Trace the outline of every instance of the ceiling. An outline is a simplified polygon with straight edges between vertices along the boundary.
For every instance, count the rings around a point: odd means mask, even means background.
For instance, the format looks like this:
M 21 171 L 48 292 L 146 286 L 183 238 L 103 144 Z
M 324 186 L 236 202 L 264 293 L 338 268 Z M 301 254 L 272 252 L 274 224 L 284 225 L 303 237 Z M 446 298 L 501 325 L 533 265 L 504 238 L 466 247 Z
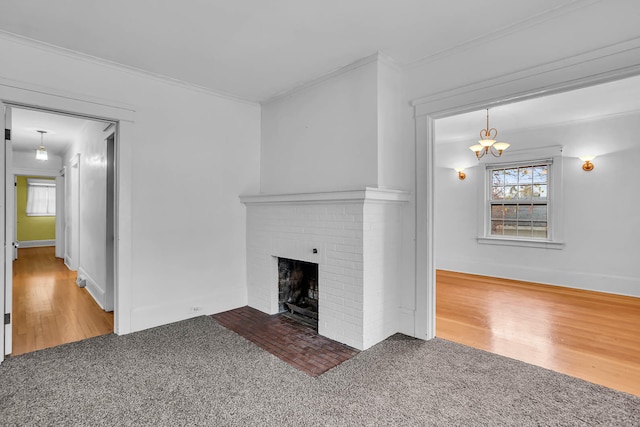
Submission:
M 560 124 L 631 112 L 640 110 L 640 76 L 638 76 L 595 86 L 500 106 L 492 107 L 489 111 L 490 127 L 496 127 L 502 135 L 511 131 L 540 128 Z M 480 130 L 486 127 L 486 110 L 481 110 L 436 120 L 436 143 L 442 143 L 468 140 L 470 145 L 476 144 Z
M 414 0 L 387 1 L 381 0 L 326 0 L 322 2 L 295 0 L 252 0 L 218 1 L 189 0 L 160 2 L 152 0 L 113 0 L 109 2 L 63 0 L 51 1 L 3 0 L 0 4 L 0 30 L 133 68 L 252 101 L 263 101 L 378 51 L 384 52 L 401 66 L 410 66 L 482 40 L 541 19 L 550 19 L 596 0 L 537 0 L 533 2 L 515 2 L 511 0 L 459 0 L 455 2 Z M 640 109 L 640 78 L 633 78 L 597 87 L 491 108 L 490 124 L 503 133 L 511 129 L 534 128 L 539 126 Z M 15 110 L 13 120 L 15 151 L 35 150 L 39 144 L 38 128 L 50 131 L 45 137 L 45 145 L 52 153 L 62 153 L 83 125 L 83 120 L 25 110 Z M 436 121 L 437 141 L 468 139 L 472 142 L 485 123 L 485 111 L 479 111 Z
M 187 0 L 175 1 L 137 0 L 112 0 L 107 2 L 67 0 L 47 1 L 3 0 L 0 5 L 0 30 L 134 68 L 214 90 L 248 100 L 260 102 L 379 51 L 383 52 L 403 66 L 464 46 L 511 28 L 517 28 L 542 17 L 552 17 L 594 0 L 540 0 L 525 2 L 509 0 L 476 0 L 436 1 L 414 0 L 327 0 L 314 2 L 301 0 L 245 0 L 223 1 Z
M 44 130 L 48 132 L 42 137 L 47 153 L 62 156 L 67 149 L 80 134 L 87 121 L 82 119 L 61 115 L 25 109 L 12 108 L 12 145 L 13 151 L 24 152 L 32 151 L 35 157 L 35 151 L 40 145 L 40 134 L 36 130 Z

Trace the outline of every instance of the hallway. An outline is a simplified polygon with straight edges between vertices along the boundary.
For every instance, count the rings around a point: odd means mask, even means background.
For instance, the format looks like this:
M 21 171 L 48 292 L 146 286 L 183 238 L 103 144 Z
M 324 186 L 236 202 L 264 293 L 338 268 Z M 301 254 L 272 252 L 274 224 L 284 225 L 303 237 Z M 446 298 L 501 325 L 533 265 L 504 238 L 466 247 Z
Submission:
M 13 264 L 13 301 L 12 324 L 13 356 L 105 334 L 113 333 L 113 312 L 104 312 L 96 303 L 88 292 L 75 284 L 76 272 L 68 270 L 61 259 L 55 258 L 55 248 L 51 247 L 19 248 L 18 258 Z

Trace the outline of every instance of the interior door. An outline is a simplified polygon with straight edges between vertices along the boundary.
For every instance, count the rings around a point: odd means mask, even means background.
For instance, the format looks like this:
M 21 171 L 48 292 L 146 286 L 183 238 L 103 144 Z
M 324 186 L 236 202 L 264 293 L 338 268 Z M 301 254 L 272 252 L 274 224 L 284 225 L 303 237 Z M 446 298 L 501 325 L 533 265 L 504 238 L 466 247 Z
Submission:
M 11 320 L 12 304 L 12 269 L 14 250 L 14 216 L 15 212 L 14 197 L 14 180 L 12 164 L 11 119 L 11 107 L 4 105 L 5 148 L 1 151 L 3 170 L 1 181 L 1 186 L 3 189 L 3 196 L 4 206 L 0 209 L 4 232 L 4 244 L 2 268 L 4 287 L 2 306 L 4 307 L 4 327 L 0 338 L 3 344 L 3 349 L 0 361 L 4 359 L 4 355 L 12 353 L 12 324 Z

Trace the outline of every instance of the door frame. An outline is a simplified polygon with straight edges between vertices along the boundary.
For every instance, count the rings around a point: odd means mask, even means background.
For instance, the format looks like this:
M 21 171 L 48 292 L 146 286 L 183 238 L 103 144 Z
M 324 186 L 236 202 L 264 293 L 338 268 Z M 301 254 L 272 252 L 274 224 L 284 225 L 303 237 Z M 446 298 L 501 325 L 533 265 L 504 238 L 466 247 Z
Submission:
M 51 113 L 62 114 L 87 119 L 112 122 L 116 123 L 115 136 L 115 206 L 114 285 L 114 333 L 119 334 L 131 333 L 131 313 L 132 297 L 131 293 L 132 273 L 132 239 L 131 218 L 132 192 L 131 185 L 133 173 L 132 164 L 132 143 L 134 139 L 135 108 L 116 102 L 21 82 L 0 78 L 0 105 L 5 106 L 33 109 Z M 4 327 L 0 337 L 0 362 L 4 360 L 5 353 L 4 348 L 5 344 Z M 5 291 L 8 284 L 5 283 L 0 294 L 0 307 L 5 307 Z M 6 260 L 0 267 L 0 275 L 4 277 L 6 270 Z M 3 224 L 6 220 L 6 206 L 2 206 Z M 5 122 L 3 113 L 2 124 Z M 6 166 L 3 170 L 6 176 Z M 3 192 L 6 197 L 6 187 Z
M 435 120 L 459 114 L 573 90 L 640 75 L 640 38 L 636 39 L 506 75 L 412 100 L 414 122 L 415 178 L 415 298 L 413 332 L 412 336 L 428 340 L 436 337 L 436 309 L 435 220 L 434 215 L 435 191 Z M 406 330 L 412 328 L 405 325 Z

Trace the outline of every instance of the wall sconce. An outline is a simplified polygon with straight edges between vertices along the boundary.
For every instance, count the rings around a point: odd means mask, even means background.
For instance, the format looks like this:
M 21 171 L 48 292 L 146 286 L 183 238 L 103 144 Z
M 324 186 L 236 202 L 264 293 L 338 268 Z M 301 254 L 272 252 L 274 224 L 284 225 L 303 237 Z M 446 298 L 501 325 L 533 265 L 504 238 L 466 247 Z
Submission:
M 589 155 L 591 156 L 580 156 L 579 159 L 585 163 L 581 166 L 584 171 L 590 171 L 594 169 L 594 165 L 591 161 L 597 156 Z
M 464 180 L 466 178 L 466 174 L 464 173 L 464 169 L 462 168 L 455 168 L 455 170 L 458 174 L 459 181 L 460 180 Z

